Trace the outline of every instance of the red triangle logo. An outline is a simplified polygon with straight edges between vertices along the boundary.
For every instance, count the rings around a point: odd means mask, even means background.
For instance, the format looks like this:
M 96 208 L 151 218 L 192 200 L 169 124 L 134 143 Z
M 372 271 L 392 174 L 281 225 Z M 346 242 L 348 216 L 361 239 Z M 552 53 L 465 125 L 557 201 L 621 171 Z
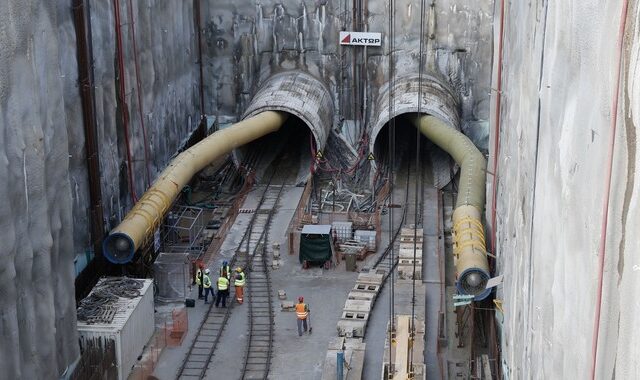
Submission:
M 348 44 L 349 44 L 351 39 L 351 35 L 349 34 L 347 34 L 341 41 L 341 43 Z

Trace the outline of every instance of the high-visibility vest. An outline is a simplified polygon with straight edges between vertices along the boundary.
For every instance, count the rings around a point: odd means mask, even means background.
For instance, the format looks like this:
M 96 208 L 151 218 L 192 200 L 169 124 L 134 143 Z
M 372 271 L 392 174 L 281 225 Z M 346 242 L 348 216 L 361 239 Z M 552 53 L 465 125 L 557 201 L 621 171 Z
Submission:
M 211 281 L 209 276 L 205 274 L 203 277 L 203 280 L 204 288 L 210 288 L 211 286 Z
M 202 286 L 202 272 L 199 268 L 196 273 L 196 284 L 200 286 L 201 284 Z
M 245 277 L 244 272 L 239 272 L 236 276 L 234 283 L 235 286 L 244 286 L 245 284 Z
M 230 268 L 227 264 L 227 266 L 221 266 L 220 269 L 220 276 L 224 276 L 225 277 L 230 278 Z
M 308 309 L 306 304 L 302 303 L 298 303 L 295 307 L 297 317 L 299 318 L 297 319 L 305 319 L 307 318 L 309 314 Z
M 220 276 L 217 282 L 218 290 L 227 290 L 229 285 L 229 281 L 226 277 Z

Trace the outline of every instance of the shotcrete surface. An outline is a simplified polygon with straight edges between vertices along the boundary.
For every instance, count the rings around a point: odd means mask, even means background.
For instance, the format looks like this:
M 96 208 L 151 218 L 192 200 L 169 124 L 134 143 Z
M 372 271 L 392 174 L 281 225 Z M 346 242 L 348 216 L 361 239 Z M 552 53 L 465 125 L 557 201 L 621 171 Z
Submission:
M 624 45 L 620 94 L 615 93 L 615 73 L 618 66 L 616 47 L 623 1 L 588 1 L 509 3 L 505 20 L 505 41 L 498 184 L 497 193 L 497 251 L 500 272 L 505 275 L 504 287 L 499 288 L 498 297 L 504 299 L 503 358 L 505 374 L 510 378 L 588 378 L 593 360 L 591 355 L 599 265 L 603 199 L 605 195 L 607 155 L 610 144 L 612 99 L 619 95 L 618 119 L 604 268 L 604 286 L 596 378 L 638 378 L 640 364 L 636 359 L 640 354 L 640 331 L 634 327 L 640 308 L 638 297 L 637 254 L 640 242 L 631 233 L 640 227 L 637 209 L 638 197 L 638 158 L 636 153 L 639 104 L 638 76 L 640 41 L 638 26 L 639 6 L 630 1 Z

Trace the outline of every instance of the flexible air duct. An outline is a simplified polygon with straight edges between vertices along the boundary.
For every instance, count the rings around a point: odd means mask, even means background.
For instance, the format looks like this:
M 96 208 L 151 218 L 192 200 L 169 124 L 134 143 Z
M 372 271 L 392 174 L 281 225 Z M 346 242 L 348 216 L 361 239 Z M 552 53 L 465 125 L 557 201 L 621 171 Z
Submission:
M 457 276 L 456 285 L 460 293 L 474 295 L 476 302 L 485 298 L 490 294 L 490 289 L 485 288 L 490 275 L 488 266 L 484 232 L 481 217 L 484 208 L 485 198 L 486 160 L 482 154 L 464 134 L 452 128 L 440 119 L 430 115 L 419 115 L 412 118 L 413 122 L 428 139 L 451 155 L 461 168 L 459 187 L 453 219 L 454 252 Z
M 166 213 L 184 186 L 188 184 L 192 177 L 216 159 L 230 152 L 234 149 L 268 134 L 277 131 L 287 119 L 288 113 L 274 111 L 264 111 L 222 130 L 216 132 L 182 153 L 173 160 L 122 221 L 103 242 L 103 249 L 105 257 L 110 261 L 117 264 L 123 264 L 131 261 L 136 251 L 145 241 L 151 237 L 162 221 Z

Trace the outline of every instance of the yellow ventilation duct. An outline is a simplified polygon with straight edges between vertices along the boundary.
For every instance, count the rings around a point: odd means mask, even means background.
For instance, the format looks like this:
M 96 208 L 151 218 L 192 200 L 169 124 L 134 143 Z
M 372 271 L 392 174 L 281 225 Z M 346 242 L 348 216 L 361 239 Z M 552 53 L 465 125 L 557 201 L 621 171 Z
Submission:
M 453 230 L 454 252 L 457 277 L 456 285 L 460 293 L 474 295 L 476 300 L 482 300 L 490 294 L 490 289 L 485 289 L 490 276 L 486 250 L 484 230 L 481 220 L 485 199 L 486 161 L 484 157 L 467 136 L 451 127 L 436 117 L 429 115 L 419 115 L 412 118 L 413 123 L 428 139 L 451 155 L 461 168 L 459 186 L 455 209 L 453 215 Z
M 277 131 L 287 119 L 288 114 L 283 112 L 265 111 L 222 130 L 216 132 L 182 153 L 172 161 L 122 221 L 103 242 L 103 251 L 106 258 L 113 263 L 120 264 L 128 263 L 132 260 L 136 250 L 150 237 L 159 226 L 168 210 L 184 186 L 186 186 L 194 175 L 218 158 L 241 146 L 268 134 Z

